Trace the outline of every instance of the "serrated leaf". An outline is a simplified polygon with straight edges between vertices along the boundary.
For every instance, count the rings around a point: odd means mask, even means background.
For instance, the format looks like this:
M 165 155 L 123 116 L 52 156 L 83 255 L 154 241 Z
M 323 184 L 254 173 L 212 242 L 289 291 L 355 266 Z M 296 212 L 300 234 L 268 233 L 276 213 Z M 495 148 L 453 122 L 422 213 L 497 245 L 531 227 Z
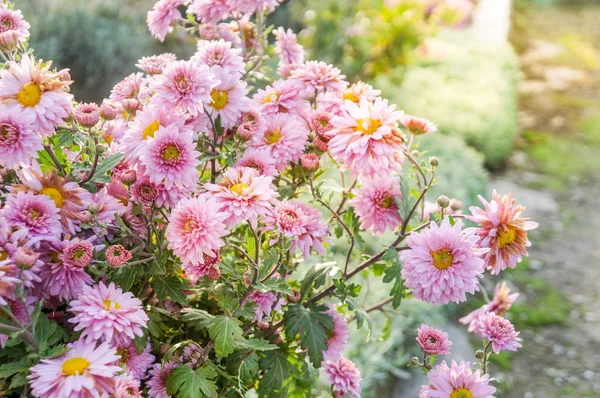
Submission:
M 45 358 L 50 358 L 48 359 L 56 358 L 65 354 L 70 351 L 71 348 L 70 348 L 63 344 L 59 344 L 59 345 L 53 347 L 46 353 Z
M 166 383 L 167 389 L 167 394 L 181 398 L 194 398 L 211 397 L 216 396 L 217 392 L 215 383 L 210 379 L 214 379 L 218 375 L 215 371 L 207 367 L 202 367 L 195 370 L 185 365 L 181 365 L 171 371 L 171 374 Z
M 266 351 L 278 349 L 278 345 L 270 344 L 268 341 L 260 339 L 248 339 L 236 343 L 236 346 L 240 348 L 245 348 L 257 351 Z
M 95 182 L 118 164 L 124 159 L 125 153 L 115 153 L 106 158 L 97 168 L 90 182 Z
M 9 386 L 10 391 L 11 390 L 24 386 L 28 383 L 28 381 L 25 374 L 19 373 L 13 377 Z
M 134 284 L 139 281 L 144 274 L 144 268 L 142 264 L 127 265 L 125 264 L 117 269 L 111 276 L 111 281 L 114 281 L 124 291 L 129 291 Z
M 405 223 L 411 222 L 407 218 L 414 204 L 415 200 L 410 193 L 410 186 L 408 178 L 404 175 L 401 175 L 400 177 L 401 199 L 395 196 L 394 199 L 398 208 L 398 212 Z
M 262 280 L 268 276 L 273 269 L 273 267 L 279 259 L 279 255 L 275 249 L 271 248 L 259 267 L 258 280 Z
M 169 298 L 173 301 L 182 305 L 187 304 L 187 298 L 183 292 L 188 286 L 181 280 L 177 277 L 172 275 L 164 278 L 162 277 L 152 278 L 152 286 L 156 292 L 157 298 L 161 301 Z
M 28 372 L 31 366 L 27 362 L 23 360 L 24 361 L 13 362 L 1 365 L 0 366 L 0 378 L 8 378 L 18 373 L 23 372 Z
M 336 262 L 325 262 L 327 263 L 317 264 L 307 272 L 306 276 L 302 282 L 300 290 L 301 292 L 301 298 L 304 298 L 311 288 L 317 288 L 323 285 L 326 281 L 328 276 L 332 276 L 340 270 Z
M 256 255 L 256 249 L 257 251 L 256 242 L 253 234 L 248 230 L 245 235 L 246 241 L 243 245 L 243 247 L 251 258 L 254 259 Z
M 234 351 L 236 343 L 240 343 L 243 339 L 243 332 L 240 326 L 241 322 L 237 319 L 226 316 L 216 316 L 211 322 L 209 326 L 209 335 L 215 342 L 215 352 L 220 357 L 226 357 Z
M 346 301 L 348 304 L 350 310 L 355 311 L 355 313 L 357 324 L 357 329 L 360 329 L 363 325 L 365 321 L 367 322 L 368 330 L 366 342 L 369 342 L 370 338 L 373 328 L 373 323 L 371 318 L 368 314 L 360 305 L 356 299 L 351 297 L 346 297 Z
M 182 310 L 183 315 L 178 319 L 183 322 L 192 324 L 201 328 L 206 328 L 209 324 L 214 318 L 214 316 L 203 310 L 199 309 L 190 308 L 186 308 Z
M 259 282 L 255 284 L 256 289 L 262 292 L 266 292 L 270 291 L 282 293 L 288 295 L 294 294 L 290 286 L 285 279 L 281 278 L 270 278 L 263 282 Z
M 385 283 L 389 283 L 393 281 L 394 283 L 390 291 L 390 296 L 393 296 L 392 305 L 393 308 L 398 308 L 405 295 L 405 290 L 401 274 L 402 266 L 398 254 L 394 248 L 389 248 L 382 258 L 393 263 L 385 270 L 383 281 Z
M 136 335 L 134 339 L 134 346 L 138 355 L 142 353 L 146 348 L 148 343 L 148 332 L 149 334 L 148 328 L 144 328 L 142 329 L 143 333 L 141 337 Z
M 266 352 L 265 358 L 260 361 L 260 368 L 265 370 L 262 377 L 259 382 L 258 392 L 260 397 L 272 396 L 274 392 L 276 392 L 282 388 L 285 380 L 293 374 L 293 368 L 289 362 L 286 354 L 280 350 Z
M 307 350 L 311 362 L 315 368 L 319 368 L 323 359 L 323 351 L 327 350 L 328 330 L 332 330 L 334 326 L 332 317 L 325 313 L 328 309 L 325 305 L 313 305 L 307 308 L 299 304 L 288 306 L 288 310 L 285 315 L 285 323 L 287 334 L 290 338 L 299 334 L 302 349 Z
M 41 314 L 35 327 L 35 331 L 34 335 L 36 340 L 39 344 L 39 352 L 43 353 L 50 347 L 51 347 L 60 341 L 63 336 L 63 333 L 55 322 L 48 319 L 45 315 Z

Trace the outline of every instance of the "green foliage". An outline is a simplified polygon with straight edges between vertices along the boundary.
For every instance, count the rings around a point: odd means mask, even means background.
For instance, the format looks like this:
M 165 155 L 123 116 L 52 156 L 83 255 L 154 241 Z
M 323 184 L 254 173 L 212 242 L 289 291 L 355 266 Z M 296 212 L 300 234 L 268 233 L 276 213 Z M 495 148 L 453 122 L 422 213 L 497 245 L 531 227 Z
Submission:
M 215 342 L 215 351 L 218 356 L 225 357 L 234 352 L 236 342 L 243 341 L 243 333 L 240 327 L 240 320 L 226 316 L 216 316 L 211 322 L 209 326 L 209 335 Z
M 158 299 L 162 301 L 168 298 L 177 303 L 184 305 L 187 303 L 187 299 L 183 291 L 187 286 L 185 282 L 184 282 L 176 276 L 170 275 L 171 276 L 154 278 L 152 281 L 152 286 L 156 293 Z
M 386 251 L 386 252 L 382 260 L 391 262 L 391 264 L 385 271 L 383 282 L 386 283 L 394 282 L 389 295 L 393 297 L 392 304 L 393 308 L 398 308 L 400 305 L 402 300 L 405 296 L 405 290 L 401 274 L 402 266 L 398 254 L 395 249 L 391 248 Z
M 307 308 L 300 304 L 296 304 L 288 307 L 285 317 L 285 324 L 287 333 L 291 337 L 300 334 L 301 348 L 308 351 L 309 359 L 315 368 L 319 368 L 323 359 L 323 351 L 327 349 L 328 331 L 333 329 L 333 319 L 328 315 L 324 313 L 328 307 L 321 305 L 317 306 L 313 305 Z
M 170 377 L 167 380 L 167 393 L 178 398 L 194 398 L 211 397 L 216 396 L 216 385 L 212 380 L 217 376 L 217 372 L 208 367 L 202 367 L 195 370 L 185 365 L 181 365 L 173 370 Z

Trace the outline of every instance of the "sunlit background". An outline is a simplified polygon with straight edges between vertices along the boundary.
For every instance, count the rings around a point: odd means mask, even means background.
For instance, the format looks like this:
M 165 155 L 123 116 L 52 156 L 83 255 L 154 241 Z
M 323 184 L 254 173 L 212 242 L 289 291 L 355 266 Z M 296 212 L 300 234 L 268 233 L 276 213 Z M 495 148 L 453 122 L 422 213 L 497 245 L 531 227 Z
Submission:
M 369 81 L 401 109 L 438 123 L 440 131 L 421 140 L 418 149 L 439 156 L 441 178 L 432 198 L 443 193 L 462 202 L 463 212 L 477 202 L 477 192 L 489 194 L 494 187 L 502 193 L 510 192 L 529 208 L 525 215 L 541 223 L 533 236 L 530 260 L 496 278 L 486 278 L 488 292 L 503 278 L 521 295 L 508 314 L 525 341 L 521 351 L 493 356 L 492 374 L 499 379 L 499 397 L 600 397 L 600 360 L 599 253 L 600 141 L 600 1 L 568 0 L 497 0 L 294 0 L 284 2 L 268 22 L 293 28 L 311 56 L 340 66 L 350 81 Z M 145 25 L 146 12 L 152 7 L 153 0 L 15 0 L 32 27 L 30 44 L 39 58 L 52 59 L 59 68 L 71 68 L 72 90 L 78 100 L 100 102 L 123 76 L 136 71 L 135 62 L 143 56 L 170 51 L 181 57 L 190 56 L 196 47 L 186 34 L 171 34 L 164 44 L 152 39 Z M 474 361 L 473 353 L 480 342 L 452 321 L 485 302 L 478 296 L 465 305 L 437 308 L 412 302 L 403 303 L 401 310 L 375 314 L 386 326 L 369 345 L 364 345 L 364 335 L 356 332 L 349 355 L 363 372 L 365 396 L 415 397 L 421 380 L 405 364 L 418 351 L 414 339 L 417 322 L 424 321 L 448 330 L 454 343 L 453 358 Z

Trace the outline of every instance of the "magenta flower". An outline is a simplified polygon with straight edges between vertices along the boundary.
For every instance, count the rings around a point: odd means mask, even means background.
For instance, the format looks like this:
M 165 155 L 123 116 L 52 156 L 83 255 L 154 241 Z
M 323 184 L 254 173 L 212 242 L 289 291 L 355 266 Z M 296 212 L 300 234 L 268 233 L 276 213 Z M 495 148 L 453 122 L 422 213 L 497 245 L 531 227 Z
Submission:
M 350 201 L 350 205 L 354 207 L 355 211 L 361 222 L 360 228 L 366 230 L 371 230 L 373 234 L 381 234 L 387 229 L 394 232 L 402 223 L 402 218 L 400 217 L 398 208 L 396 204 L 396 199 L 401 199 L 400 183 L 398 178 L 386 174 L 370 179 L 365 179 L 362 187 L 355 192 L 355 198 Z
M 507 287 L 506 281 L 503 282 L 496 285 L 494 295 L 492 301 L 473 311 L 464 317 L 458 320 L 463 324 L 468 324 L 468 331 L 483 337 L 482 333 L 478 329 L 479 322 L 478 321 L 479 316 L 488 312 L 492 312 L 500 316 L 504 316 L 508 310 L 517 299 L 519 295 L 519 293 L 510 294 L 511 289 Z
M 29 36 L 29 32 L 30 24 L 24 20 L 20 10 L 11 10 L 7 8 L 0 9 L 0 47 L 4 50 L 12 50 L 20 43 L 25 42 Z
M 5 206 L 0 212 L 8 225 L 26 229 L 28 238 L 36 240 L 40 240 L 45 239 L 54 240 L 60 237 L 62 230 L 59 213 L 53 201 L 45 195 L 39 195 L 29 192 L 19 192 L 16 194 L 7 195 Z
M 469 362 L 462 362 L 458 364 L 454 361 L 451 362 L 451 367 L 448 367 L 445 361 L 426 374 L 431 384 L 421 386 L 421 390 L 419 394 L 419 398 L 460 398 L 464 397 L 473 398 L 495 398 L 492 394 L 496 391 L 495 387 L 489 385 L 489 375 L 486 374 L 482 376 L 480 370 L 473 372 Z
M 108 342 L 126 344 L 132 341 L 135 337 L 143 335 L 142 328 L 146 326 L 148 317 L 142 308 L 142 302 L 130 292 L 125 293 L 112 283 L 107 286 L 101 282 L 94 286 L 86 286 L 77 300 L 70 301 L 70 310 L 75 316 L 69 322 L 76 324 L 74 331 L 83 330 L 82 337 L 91 342 L 103 340 Z
M 241 55 L 241 49 L 232 48 L 232 43 L 221 39 L 221 40 L 206 41 L 200 40 L 197 44 L 197 52 L 192 58 L 202 64 L 206 65 L 212 69 L 215 65 L 234 74 L 236 73 L 241 76 L 245 71 L 245 64 Z
M 484 264 L 483 260 L 479 257 L 480 251 L 474 248 L 473 244 L 461 230 L 462 223 L 459 219 L 453 227 L 449 220 L 445 218 L 439 227 L 436 223 L 418 233 L 411 233 L 406 240 L 407 246 L 411 249 L 400 252 L 400 257 L 403 263 L 402 275 L 406 287 L 412 289 L 412 293 L 415 298 L 437 305 L 465 301 L 467 293 L 473 294 L 479 290 L 478 279 L 482 277 Z
M 294 70 L 291 74 L 290 79 L 293 80 L 303 95 L 311 97 L 315 96 L 315 93 L 327 91 L 342 92 L 346 83 L 344 80 L 345 76 L 341 74 L 341 71 L 337 68 L 324 62 L 314 61 L 309 61 Z
M 34 366 L 30 369 L 31 373 L 28 377 L 32 395 L 39 398 L 54 397 L 99 397 L 103 394 L 112 394 L 114 390 L 114 377 L 122 369 L 114 364 L 119 358 L 114 349 L 107 343 L 102 343 L 97 348 L 95 342 L 87 342 L 81 339 L 68 345 L 71 349 L 64 355 L 54 359 L 42 359 L 39 364 Z
M 233 73 L 227 68 L 213 67 L 212 70 L 220 83 L 213 88 L 210 94 L 211 100 L 206 105 L 206 113 L 215 121 L 220 115 L 222 127 L 226 129 L 234 127 L 243 113 L 248 110 L 249 100 L 246 96 L 246 83 L 240 79 L 241 75 Z
M 36 133 L 34 125 L 35 115 L 28 113 L 17 113 L 9 111 L 6 107 L 2 106 L 0 109 L 0 166 L 4 168 L 15 169 L 19 167 L 21 163 L 29 164 L 32 158 L 37 158 L 37 151 L 42 150 L 41 137 Z
M 492 349 L 497 354 L 502 350 L 517 351 L 518 348 L 523 346 L 519 343 L 522 340 L 518 337 L 519 333 L 515 331 L 514 327 L 510 321 L 492 312 L 488 312 L 480 315 L 477 320 L 478 325 L 477 328 L 481 335 L 492 343 Z
M 429 355 L 450 355 L 450 347 L 452 343 L 449 339 L 449 335 L 441 330 L 429 326 L 425 324 L 421 324 L 416 339 L 422 351 Z
M 159 0 L 154 5 L 151 11 L 148 11 L 147 16 L 147 22 L 149 30 L 153 36 L 162 42 L 164 41 L 168 33 L 173 32 L 173 25 L 181 18 L 181 14 L 178 8 L 185 3 L 185 0 Z
M 334 328 L 328 332 L 329 337 L 327 342 L 328 348 L 323 353 L 325 360 L 335 360 L 341 358 L 346 348 L 349 335 L 349 328 L 348 323 L 341 313 L 340 314 L 334 306 L 330 306 L 329 310 L 324 312 L 333 318 Z
M 274 11 L 275 8 L 279 6 L 281 0 L 228 0 L 233 10 L 243 13 L 249 13 L 251 14 L 264 9 L 270 12 Z
M 323 367 L 323 372 L 326 376 L 333 389 L 334 393 L 348 394 L 350 397 L 355 398 L 360 397 L 361 393 L 360 383 L 362 379 L 360 372 L 356 367 L 353 362 L 346 358 L 342 357 L 338 359 L 325 361 Z
M 90 242 L 83 240 L 74 240 L 66 246 L 58 257 L 60 261 L 62 261 L 65 266 L 72 268 L 78 268 L 83 269 L 93 260 L 93 248 Z
M 217 280 L 220 276 L 220 271 L 218 267 L 218 264 L 221 260 L 219 252 L 214 251 L 211 256 L 204 254 L 203 257 L 203 263 L 194 264 L 190 263 L 183 263 L 182 268 L 185 278 L 189 280 L 194 286 L 202 276 L 207 276 L 209 280 Z
M 249 297 L 247 301 L 254 302 L 257 306 L 255 313 L 256 315 L 255 320 L 258 322 L 262 321 L 263 317 L 265 316 L 269 317 L 273 310 L 278 311 L 285 302 L 283 299 L 279 299 L 275 293 L 271 292 L 261 292 L 255 289 Z
M 106 260 L 111 266 L 116 267 L 122 265 L 128 261 L 132 258 L 132 254 L 126 249 L 121 245 L 113 245 L 108 247 L 106 251 Z
M 178 367 L 180 365 L 178 363 L 169 361 L 163 365 L 160 363 L 154 364 L 151 370 L 149 371 L 150 377 L 146 383 L 147 387 L 149 388 L 148 393 L 148 397 L 153 398 L 171 398 L 171 396 L 167 394 L 167 389 L 166 385 L 167 381 L 171 374 L 172 370 Z
M 151 353 L 152 347 L 150 343 L 148 342 L 143 352 L 138 354 L 134 345 L 130 344 L 124 347 L 117 348 L 117 353 L 121 358 L 119 362 L 120 365 L 124 365 L 128 373 L 138 380 L 144 380 L 147 376 L 146 372 L 152 365 L 155 359 L 155 358 Z

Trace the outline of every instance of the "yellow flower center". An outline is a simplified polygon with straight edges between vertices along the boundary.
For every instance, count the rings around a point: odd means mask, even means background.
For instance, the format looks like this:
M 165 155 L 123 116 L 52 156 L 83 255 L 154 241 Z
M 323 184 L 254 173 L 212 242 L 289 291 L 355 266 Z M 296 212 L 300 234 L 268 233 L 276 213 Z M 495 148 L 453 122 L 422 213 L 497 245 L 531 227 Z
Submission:
M 230 187 L 230 190 L 241 196 L 243 192 L 244 189 L 249 188 L 249 185 L 243 183 L 239 183 Z
M 90 366 L 90 362 L 84 358 L 78 357 L 74 357 L 69 359 L 64 362 L 62 368 L 62 372 L 68 376 L 82 375 L 85 370 Z
M 281 136 L 281 132 L 278 130 L 274 130 L 270 131 L 265 134 L 265 140 L 266 140 L 268 144 L 272 145 L 276 143 L 280 140 Z
M 211 95 L 211 106 L 217 110 L 221 110 L 223 108 L 228 104 L 228 92 L 224 90 L 212 90 Z
M 191 232 L 194 228 L 195 230 L 195 220 L 193 219 L 189 219 L 184 222 L 183 228 L 185 232 Z
M 353 102 L 358 103 L 359 102 L 359 98 L 356 96 L 352 90 L 349 89 L 344 92 L 343 97 L 344 100 L 349 100 Z
M 36 209 L 31 209 L 29 212 L 29 214 L 33 220 L 36 220 L 40 215 L 39 211 L 35 210 Z
M 448 268 L 452 265 L 453 261 L 453 257 L 451 253 L 446 249 L 441 249 L 437 251 L 432 251 L 431 253 L 433 260 L 434 265 L 437 269 L 444 270 Z
M 155 132 L 158 131 L 161 126 L 159 122 L 157 121 L 152 121 L 143 131 L 143 139 L 145 140 L 149 137 L 154 137 Z
M 103 137 L 106 143 L 109 145 L 111 144 L 113 139 L 112 135 L 108 134 L 107 135 Z
M 265 104 L 276 101 L 280 98 L 280 94 L 274 91 L 268 94 L 267 94 L 263 102 Z
M 393 201 L 391 197 L 390 196 L 386 196 L 378 201 L 378 205 L 380 208 L 387 209 L 391 207 L 393 203 Z
M 8 252 L 3 250 L 0 250 L 0 261 L 3 261 L 7 259 L 8 257 Z
M 103 302 L 105 311 L 109 311 L 110 310 L 113 303 L 114 303 L 114 307 L 115 309 L 119 309 L 121 308 L 120 304 L 111 300 L 104 300 Z
M 42 92 L 38 84 L 31 82 L 22 87 L 17 95 L 17 99 L 19 103 L 25 107 L 34 107 L 40 102 L 41 98 Z
M 57 188 L 53 187 L 44 187 L 41 191 L 41 193 L 47 196 L 54 201 L 55 204 L 57 208 L 61 208 L 63 206 L 64 202 L 64 198 L 60 191 Z
M 161 155 L 163 160 L 168 161 L 176 160 L 178 159 L 180 155 L 180 151 L 179 150 L 176 146 L 172 145 L 167 145 L 163 150 Z
M 380 120 L 367 119 L 365 120 L 358 120 L 358 124 L 356 129 L 364 134 L 369 135 L 370 135 L 377 131 L 381 126 L 382 125 Z
M 507 227 L 498 229 L 497 238 L 497 242 L 499 247 L 503 249 L 508 246 L 516 240 L 516 228 L 508 226 Z
M 473 394 L 467 389 L 462 387 L 456 389 L 450 394 L 450 398 L 473 398 Z

